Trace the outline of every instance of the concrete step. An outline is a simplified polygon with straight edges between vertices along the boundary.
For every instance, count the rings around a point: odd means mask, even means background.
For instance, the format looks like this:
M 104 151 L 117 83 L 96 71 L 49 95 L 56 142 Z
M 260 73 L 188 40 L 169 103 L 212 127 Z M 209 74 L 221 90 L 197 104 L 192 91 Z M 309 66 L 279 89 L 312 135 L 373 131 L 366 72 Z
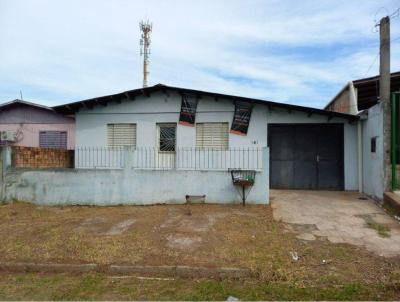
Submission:
M 390 214 L 393 214 L 399 216 L 400 216 L 400 191 L 399 193 L 389 192 L 385 192 L 384 195 L 384 206 L 387 207 L 390 212 L 394 212 Z

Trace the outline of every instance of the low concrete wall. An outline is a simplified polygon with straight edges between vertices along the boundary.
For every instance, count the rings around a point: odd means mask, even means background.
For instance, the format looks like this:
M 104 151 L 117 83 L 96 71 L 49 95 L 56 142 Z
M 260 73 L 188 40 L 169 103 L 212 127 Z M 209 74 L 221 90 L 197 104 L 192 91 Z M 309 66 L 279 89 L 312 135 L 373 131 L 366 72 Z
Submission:
M 11 170 L 6 174 L 3 201 L 10 202 L 17 199 L 37 204 L 58 205 L 78 204 L 83 205 L 104 205 L 136 204 L 141 205 L 169 203 L 186 203 L 186 195 L 206 195 L 205 203 L 241 203 L 241 198 L 237 189 L 233 186 L 230 171 L 194 171 L 172 170 L 137 170 L 133 169 L 117 170 L 94 170 L 72 169 L 70 170 Z M 268 160 L 263 160 L 263 171 L 256 173 L 255 184 L 248 193 L 247 202 L 257 204 L 268 204 L 269 194 Z M 268 150 L 264 149 L 263 157 L 268 159 Z

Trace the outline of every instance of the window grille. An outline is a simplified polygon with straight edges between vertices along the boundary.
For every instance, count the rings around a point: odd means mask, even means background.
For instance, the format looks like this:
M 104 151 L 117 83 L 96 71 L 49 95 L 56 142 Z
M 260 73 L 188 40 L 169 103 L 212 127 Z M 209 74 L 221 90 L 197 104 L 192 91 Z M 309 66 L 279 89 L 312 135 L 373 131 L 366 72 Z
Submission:
M 180 124 L 193 125 L 194 125 L 195 121 L 196 111 L 198 102 L 198 98 L 195 96 L 182 95 L 182 100 L 181 107 L 180 116 L 179 120 Z
M 231 131 L 234 133 L 243 135 L 247 135 L 247 133 L 250 121 L 252 109 L 252 105 L 248 103 L 242 102 L 236 102 L 235 105 L 235 111 L 233 121 L 231 127 Z
M 174 124 L 158 124 L 159 134 L 159 151 L 175 152 L 176 142 L 176 125 Z
M 44 148 L 46 148 L 67 149 L 67 132 L 65 131 L 40 131 L 39 134 L 39 147 Z

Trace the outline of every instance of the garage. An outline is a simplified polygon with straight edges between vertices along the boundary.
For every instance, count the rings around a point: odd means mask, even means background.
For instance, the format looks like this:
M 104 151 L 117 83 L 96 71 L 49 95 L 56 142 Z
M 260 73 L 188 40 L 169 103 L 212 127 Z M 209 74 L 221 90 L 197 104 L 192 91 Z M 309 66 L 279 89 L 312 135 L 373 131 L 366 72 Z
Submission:
M 322 190 L 344 190 L 343 139 L 343 124 L 269 124 L 268 129 L 268 142 L 270 149 L 270 187 L 273 189 L 299 189 Z

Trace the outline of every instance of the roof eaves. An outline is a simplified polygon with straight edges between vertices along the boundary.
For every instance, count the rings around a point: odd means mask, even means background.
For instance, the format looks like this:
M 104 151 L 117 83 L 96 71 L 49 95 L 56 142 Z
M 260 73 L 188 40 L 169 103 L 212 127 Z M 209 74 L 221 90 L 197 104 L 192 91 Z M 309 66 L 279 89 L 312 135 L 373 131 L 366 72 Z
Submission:
M 313 114 L 320 114 L 348 119 L 349 120 L 357 120 L 358 118 L 356 115 L 327 111 L 326 110 L 283 103 L 279 103 L 271 101 L 224 94 L 192 89 L 178 87 L 161 84 L 127 91 L 111 95 L 88 99 L 81 101 L 66 104 L 53 107 L 56 111 L 63 111 L 63 108 L 69 107 L 72 109 L 78 106 L 84 106 L 88 103 L 99 103 L 99 100 L 104 99 L 107 103 L 118 96 L 122 96 L 126 97 L 126 95 L 133 97 L 139 95 L 144 95 L 148 97 L 151 93 L 161 89 L 162 90 L 173 90 L 182 93 L 190 93 L 198 95 L 202 95 L 211 96 L 215 98 L 228 98 L 237 101 L 241 101 L 266 105 L 282 108 L 284 109 L 301 111 Z M 70 112 L 75 112 L 73 111 L 67 110 Z
M 370 77 L 359 79 L 353 81 L 354 85 L 365 84 L 363 83 L 378 81 L 380 76 L 378 75 Z M 400 70 L 399 72 L 395 72 L 391 73 L 391 79 L 395 78 L 400 77 Z
M 161 84 L 157 84 L 157 85 L 146 87 L 139 88 L 118 93 L 114 94 L 97 97 L 83 100 L 75 102 L 72 102 L 52 107 L 55 111 L 63 111 L 63 108 L 68 107 L 73 108 L 77 108 L 85 107 L 86 104 L 91 104 L 88 106 L 92 106 L 98 104 L 105 104 L 105 102 L 114 101 L 119 102 L 123 98 L 130 98 L 134 99 L 135 97 L 140 95 L 144 95 L 148 97 L 152 91 L 159 89 L 163 87 L 168 87 Z M 74 111 L 72 109 L 71 113 Z
M 347 119 L 355 120 L 359 119 L 357 115 L 329 111 L 322 109 L 315 108 L 289 104 L 274 102 L 273 101 L 257 99 L 238 96 L 209 92 L 198 90 L 189 89 L 170 86 L 164 86 L 172 89 L 184 91 L 188 91 L 192 93 L 197 93 L 224 98 L 231 98 L 240 101 L 249 102 L 266 105 L 283 108 L 284 109 L 296 110 L 306 112 L 312 112 L 312 114 L 320 114 L 339 117 Z
M 28 106 L 35 107 L 51 111 L 54 111 L 54 109 L 50 107 L 43 105 L 31 102 L 18 99 L 14 99 L 16 100 L 11 101 L 1 104 L 0 105 L 0 109 L 2 109 L 2 108 L 17 104 L 20 104 Z

